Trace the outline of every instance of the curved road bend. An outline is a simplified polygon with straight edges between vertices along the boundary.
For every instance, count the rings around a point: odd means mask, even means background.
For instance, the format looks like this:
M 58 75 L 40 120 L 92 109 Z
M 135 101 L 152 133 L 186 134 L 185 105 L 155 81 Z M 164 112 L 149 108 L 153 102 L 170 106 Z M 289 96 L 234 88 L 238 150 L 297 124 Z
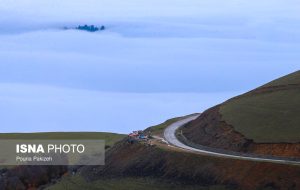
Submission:
M 253 155 L 249 156 L 245 155 L 241 156 L 223 153 L 218 152 L 199 149 L 194 148 L 184 144 L 176 138 L 176 130 L 187 123 L 191 121 L 196 119 L 199 115 L 195 115 L 197 116 L 192 116 L 178 121 L 170 125 L 165 129 L 164 133 L 164 137 L 167 142 L 172 145 L 179 148 L 189 151 L 217 157 L 229 158 L 233 159 L 246 160 L 252 161 L 267 162 L 284 164 L 295 165 L 300 165 L 300 161 L 294 161 L 282 158 L 277 158 L 271 159 L 273 158 L 268 158 L 254 157 Z

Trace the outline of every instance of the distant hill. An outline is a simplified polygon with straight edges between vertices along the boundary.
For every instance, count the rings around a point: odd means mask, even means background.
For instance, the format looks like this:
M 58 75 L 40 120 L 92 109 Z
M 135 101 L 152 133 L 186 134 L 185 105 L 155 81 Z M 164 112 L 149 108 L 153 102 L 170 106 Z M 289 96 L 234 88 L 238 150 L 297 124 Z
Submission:
M 65 30 L 71 30 L 69 29 L 73 30 L 73 29 L 89 32 L 93 32 L 102 31 L 106 29 L 107 28 L 103 25 L 100 26 L 100 27 L 93 25 L 80 25 L 74 28 L 64 27 L 62 28 Z
M 233 98 L 206 111 L 196 120 L 185 126 L 182 130 L 185 137 L 195 144 L 198 144 L 237 151 L 271 154 L 282 156 L 300 156 L 299 147 L 300 149 L 300 71 L 298 71 L 273 81 L 244 94 Z
M 82 25 L 84 26 L 78 25 L 80 26 L 76 27 L 77 30 L 81 30 L 91 32 L 95 32 L 101 30 L 105 30 L 105 26 L 102 25 L 99 29 L 97 26 L 91 25 Z

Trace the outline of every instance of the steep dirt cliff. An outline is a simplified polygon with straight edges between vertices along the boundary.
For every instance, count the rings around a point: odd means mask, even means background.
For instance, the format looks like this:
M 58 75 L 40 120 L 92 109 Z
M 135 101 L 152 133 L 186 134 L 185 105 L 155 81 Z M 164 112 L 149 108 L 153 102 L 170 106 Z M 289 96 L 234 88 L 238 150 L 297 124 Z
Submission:
M 196 144 L 200 144 L 206 146 L 217 148 L 230 150 L 237 151 L 246 151 L 249 146 L 254 142 L 248 139 L 247 139 L 241 134 L 237 132 L 229 125 L 226 122 L 222 121 L 221 116 L 219 112 L 219 106 L 214 106 L 216 107 L 211 108 L 203 113 L 195 120 L 189 123 L 181 128 L 183 135 L 190 141 Z
M 228 150 L 238 152 L 243 152 L 256 154 L 269 155 L 279 156 L 286 157 L 300 157 L 300 143 L 256 143 L 251 139 L 247 139 L 244 135 L 234 130 L 234 128 L 223 120 L 221 115 L 219 112 L 220 104 L 204 112 L 200 117 L 181 128 L 183 136 L 191 142 L 190 145 L 193 146 L 193 144 L 197 145 L 197 144 L 215 148 Z

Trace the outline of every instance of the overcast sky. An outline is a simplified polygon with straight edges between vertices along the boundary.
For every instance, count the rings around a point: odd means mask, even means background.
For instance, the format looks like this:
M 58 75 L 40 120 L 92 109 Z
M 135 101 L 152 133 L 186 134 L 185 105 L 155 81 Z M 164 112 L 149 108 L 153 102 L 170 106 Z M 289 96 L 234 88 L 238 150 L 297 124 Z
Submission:
M 125 132 L 158 123 L 173 116 L 202 111 L 233 96 L 261 85 L 271 80 L 299 69 L 300 47 L 300 3 L 295 0 L 268 0 L 264 1 L 254 0 L 250 1 L 234 0 L 125 0 L 42 0 L 0 0 L 0 120 L 5 131 L 38 131 L 77 130 Z M 69 30 L 62 30 L 63 27 L 75 27 L 81 24 L 106 25 L 106 31 L 91 33 Z

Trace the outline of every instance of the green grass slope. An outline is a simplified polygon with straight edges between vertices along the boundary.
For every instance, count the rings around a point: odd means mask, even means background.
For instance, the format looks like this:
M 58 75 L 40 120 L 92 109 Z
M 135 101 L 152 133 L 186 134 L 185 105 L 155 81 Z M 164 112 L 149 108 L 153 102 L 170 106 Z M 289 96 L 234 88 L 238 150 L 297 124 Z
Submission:
M 141 190 L 139 189 L 148 190 L 230 190 L 224 186 L 219 186 L 217 185 L 206 187 L 198 185 L 184 185 L 173 183 L 168 183 L 157 179 L 151 178 L 132 178 L 126 177 L 128 178 L 106 179 L 100 179 L 95 181 L 89 182 L 79 175 L 74 176 L 66 176 L 62 178 L 59 182 L 53 185 L 46 188 L 46 190 L 83 190 L 81 189 L 88 190 Z
M 290 74 L 282 77 L 264 85 L 261 87 L 270 87 L 274 86 L 287 85 L 300 84 L 300 71 L 296 71 L 296 72 Z
M 224 121 L 233 126 L 235 130 L 242 134 L 247 138 L 259 143 L 300 143 L 300 71 L 299 71 L 273 81 L 265 85 L 250 92 L 232 99 L 222 104 L 220 108 L 220 112 Z
M 174 123 L 180 120 L 197 114 L 198 113 L 193 113 L 195 114 L 192 114 L 180 117 L 177 117 L 169 119 L 162 123 L 154 126 L 149 127 L 146 129 L 144 130 L 147 132 L 151 132 L 152 135 L 162 135 L 165 128 L 172 124 L 173 123 Z

